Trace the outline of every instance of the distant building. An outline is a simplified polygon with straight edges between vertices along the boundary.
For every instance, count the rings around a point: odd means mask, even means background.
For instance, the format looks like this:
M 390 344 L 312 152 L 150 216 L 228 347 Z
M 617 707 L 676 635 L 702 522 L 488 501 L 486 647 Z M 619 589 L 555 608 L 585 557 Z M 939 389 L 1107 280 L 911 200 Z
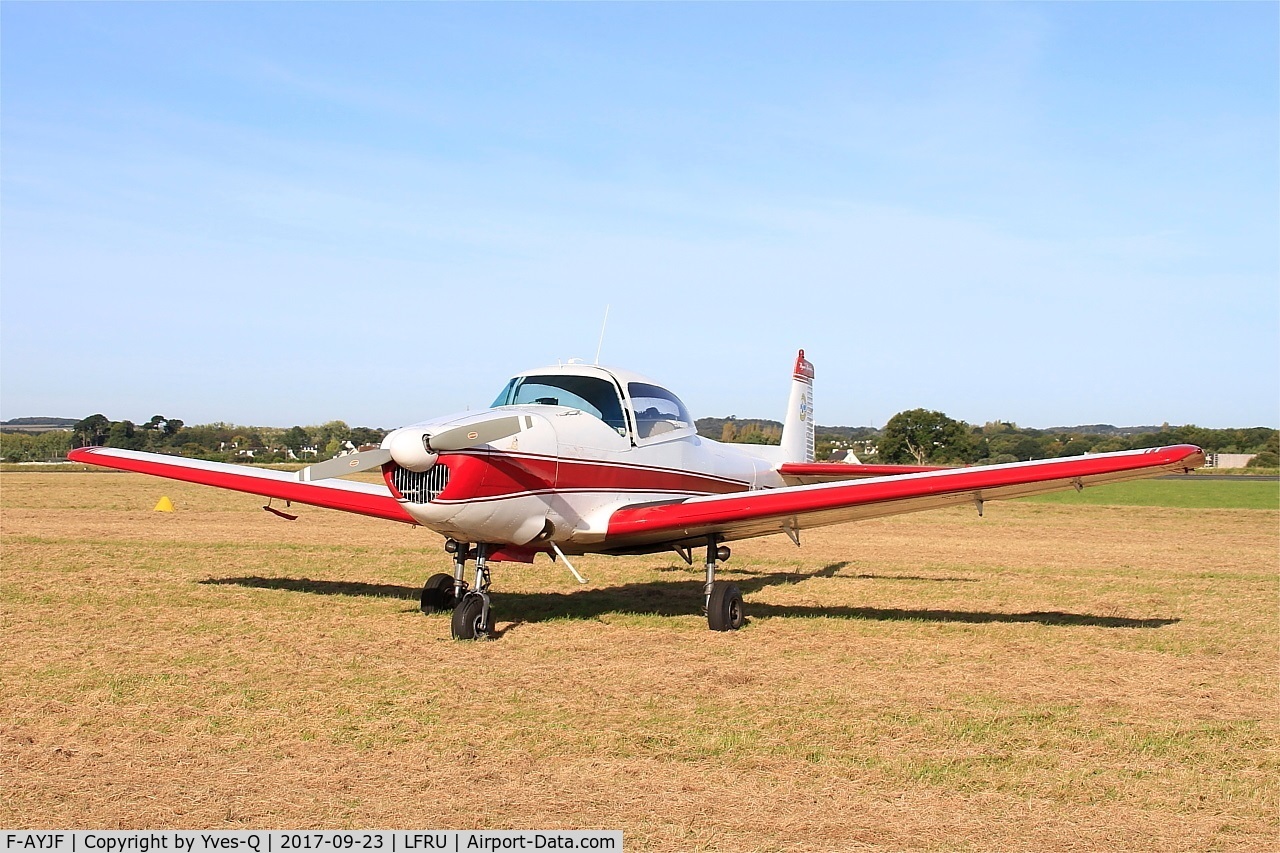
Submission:
M 1206 467 L 1226 469 L 1244 468 L 1258 454 L 1222 453 L 1206 453 Z

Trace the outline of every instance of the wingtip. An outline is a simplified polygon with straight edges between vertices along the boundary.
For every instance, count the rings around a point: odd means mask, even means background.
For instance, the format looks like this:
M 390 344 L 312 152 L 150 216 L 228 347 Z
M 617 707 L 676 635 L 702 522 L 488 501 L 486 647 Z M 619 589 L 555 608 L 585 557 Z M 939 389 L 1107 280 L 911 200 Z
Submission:
M 1206 457 L 1204 452 L 1199 446 L 1189 445 L 1176 445 L 1173 449 L 1184 451 L 1181 461 L 1186 470 L 1190 471 L 1204 466 L 1206 462 Z
M 1204 466 L 1206 462 L 1205 452 L 1196 445 L 1180 444 L 1148 449 L 1147 453 L 1159 454 L 1162 465 L 1188 472 Z

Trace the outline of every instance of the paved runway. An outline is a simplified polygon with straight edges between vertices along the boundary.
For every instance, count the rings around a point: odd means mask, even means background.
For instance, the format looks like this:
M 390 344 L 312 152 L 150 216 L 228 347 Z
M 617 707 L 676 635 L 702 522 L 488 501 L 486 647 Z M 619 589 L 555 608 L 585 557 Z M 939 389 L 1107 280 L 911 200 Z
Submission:
M 1239 475 L 1217 474 L 1166 474 L 1153 479 L 1203 480 L 1252 482 L 1263 481 L 1280 481 L 1280 476 L 1270 475 Z

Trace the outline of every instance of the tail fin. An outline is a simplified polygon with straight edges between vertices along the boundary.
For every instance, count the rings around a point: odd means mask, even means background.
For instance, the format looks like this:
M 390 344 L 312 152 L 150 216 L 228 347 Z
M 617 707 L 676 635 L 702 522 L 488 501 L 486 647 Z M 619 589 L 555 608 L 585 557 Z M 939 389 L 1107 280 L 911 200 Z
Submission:
M 804 351 L 800 349 L 794 368 L 792 385 L 781 438 L 781 446 L 784 460 L 790 462 L 813 462 L 815 457 L 815 437 L 813 414 L 813 389 L 814 367 L 804 356 Z

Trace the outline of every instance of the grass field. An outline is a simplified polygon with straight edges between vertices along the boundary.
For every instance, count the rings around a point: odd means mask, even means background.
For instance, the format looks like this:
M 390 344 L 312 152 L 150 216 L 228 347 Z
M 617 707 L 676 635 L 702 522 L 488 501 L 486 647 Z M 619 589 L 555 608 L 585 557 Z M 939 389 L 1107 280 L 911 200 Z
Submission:
M 580 588 L 560 566 L 499 564 L 494 578 L 499 638 L 475 645 L 450 641 L 447 617 L 419 615 L 415 599 L 424 576 L 447 566 L 437 536 L 404 526 L 303 507 L 296 523 L 263 513 L 253 497 L 126 474 L 1 473 L 0 825 L 12 827 L 137 827 L 622 828 L 629 850 L 1260 850 L 1277 848 L 1280 515 L 1273 500 L 1257 509 L 988 502 L 985 519 L 958 509 L 807 532 L 799 551 L 784 537 L 739 543 L 721 575 L 742 585 L 751 622 L 736 634 L 711 634 L 699 612 L 700 573 L 671 556 L 574 561 L 592 583 Z M 173 498 L 176 514 L 151 512 L 161 494 Z
M 1078 493 L 1073 491 L 1057 492 L 1026 499 L 1033 502 L 1069 505 L 1136 506 L 1182 508 L 1261 509 L 1280 509 L 1280 482 L 1275 480 L 1241 476 L 1234 477 L 1230 480 L 1206 479 L 1192 475 L 1183 477 L 1148 479 L 1090 487 Z

